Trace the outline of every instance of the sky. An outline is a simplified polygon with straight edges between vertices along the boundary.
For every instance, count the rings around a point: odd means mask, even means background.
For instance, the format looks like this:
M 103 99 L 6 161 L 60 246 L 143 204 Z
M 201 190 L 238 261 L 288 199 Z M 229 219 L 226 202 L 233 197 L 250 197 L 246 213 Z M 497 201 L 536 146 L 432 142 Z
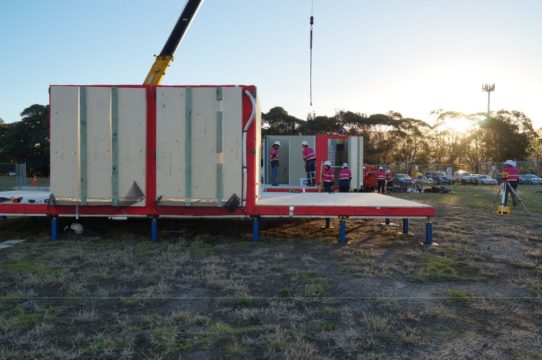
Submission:
M 491 94 L 491 110 L 518 110 L 527 115 L 537 127 L 542 127 L 542 20 L 542 1 L 536 0 L 205 0 L 176 53 L 174 61 L 163 79 L 164 85 L 229 84 L 257 85 L 263 112 L 279 105 L 295 116 L 304 120 L 309 113 L 332 116 L 338 111 L 345 110 L 368 114 L 398 112 L 405 116 L 430 122 L 435 119 L 431 112 L 438 109 L 468 113 L 487 112 L 487 93 L 481 90 L 484 83 L 495 83 L 495 90 Z M 48 104 L 48 87 L 52 84 L 141 84 L 185 5 L 184 0 L 0 0 L 0 52 L 1 56 L 0 117 L 6 122 L 18 121 L 23 110 L 31 104 Z M 315 18 L 313 52 L 313 107 L 309 100 L 309 18 L 312 12 Z

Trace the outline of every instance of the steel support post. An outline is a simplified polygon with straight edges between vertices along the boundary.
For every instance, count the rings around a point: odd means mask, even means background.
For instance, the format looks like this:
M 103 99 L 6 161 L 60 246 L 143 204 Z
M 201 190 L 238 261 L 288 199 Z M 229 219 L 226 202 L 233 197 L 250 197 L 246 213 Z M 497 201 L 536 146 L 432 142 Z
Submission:
M 408 234 L 409 222 L 408 218 L 403 218 L 403 234 Z
M 330 218 L 325 218 L 325 227 L 326 229 L 330 228 Z
M 153 217 L 151 220 L 151 239 L 152 243 L 157 243 L 158 239 L 158 222 L 156 217 Z
M 426 237 L 424 245 L 431 245 L 433 244 L 432 237 L 432 223 L 430 218 L 428 218 L 426 225 Z
M 390 218 L 385 218 L 385 223 L 386 225 L 390 225 Z
M 342 245 L 346 244 L 346 222 L 344 218 L 341 218 L 340 221 L 340 244 Z
M 343 218 L 341 218 L 339 222 L 339 244 L 344 245 L 346 244 L 346 220 Z
M 52 217 L 51 222 L 51 239 L 52 241 L 56 241 L 58 237 L 58 228 L 57 217 Z
M 259 217 L 255 216 L 254 218 L 253 216 L 253 240 L 254 242 L 258 242 L 259 240 Z

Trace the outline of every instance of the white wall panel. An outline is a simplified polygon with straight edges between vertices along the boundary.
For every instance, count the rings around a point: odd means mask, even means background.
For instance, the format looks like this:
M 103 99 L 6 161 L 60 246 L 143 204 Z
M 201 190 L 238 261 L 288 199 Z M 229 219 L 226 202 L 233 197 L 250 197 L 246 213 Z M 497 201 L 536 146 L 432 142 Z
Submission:
M 156 92 L 157 110 L 157 150 L 156 154 L 157 158 L 157 197 L 161 196 L 166 200 L 171 199 L 184 200 L 185 196 L 185 127 L 185 98 L 186 92 L 184 88 L 161 87 L 157 87 Z
M 89 203 L 102 202 L 111 202 L 112 186 L 111 180 L 112 176 L 111 135 L 111 88 L 105 87 L 87 87 L 87 94 L 87 189 L 87 197 Z
M 234 194 L 241 198 L 242 188 L 242 92 L 242 88 L 236 87 L 234 88 L 223 88 L 223 136 L 222 134 L 223 143 L 224 166 L 223 167 L 224 201 Z
M 217 101 L 216 88 L 193 88 L 192 93 L 192 166 L 192 198 L 216 202 L 217 184 L 217 164 L 220 163 L 220 158 L 216 151 L 216 136 L 217 138 L 216 119 Z M 224 128 L 230 127 L 226 122 Z
M 241 129 L 242 115 L 241 88 L 222 88 L 222 100 L 217 99 L 217 88 L 196 87 L 189 90 L 185 88 L 157 87 L 157 196 L 162 196 L 162 204 L 181 203 L 187 201 L 191 203 L 207 205 L 219 203 L 226 200 L 234 193 L 241 195 L 242 172 Z M 222 151 L 217 153 L 217 114 L 220 110 L 222 114 L 221 139 Z M 191 108 L 191 132 L 189 137 L 186 136 L 186 110 Z M 222 181 L 222 198 L 218 200 L 219 185 Z M 218 174 L 218 164 L 222 164 L 222 173 Z M 187 189 L 187 175 L 191 186 Z M 191 91 L 191 101 L 186 94 Z M 190 146 L 186 149 L 187 139 Z M 190 161 L 187 165 L 187 155 Z
M 316 155 L 316 140 L 315 136 L 289 136 L 290 147 L 289 152 L 289 185 L 300 185 L 300 179 L 308 177 L 305 168 L 305 162 L 303 158 L 303 146 L 301 145 L 302 141 L 307 141 L 309 146 L 314 150 Z
M 146 109 L 147 109 L 145 89 L 139 88 L 120 88 L 118 91 L 118 111 L 119 117 L 118 132 L 119 152 L 118 156 L 119 178 L 119 196 L 121 201 L 126 200 L 132 200 L 127 198 L 135 181 L 135 183 L 145 195 L 146 183 Z M 143 200 L 133 205 L 143 206 L 146 202 Z
M 351 137 L 349 141 L 349 146 L 348 153 L 349 157 L 348 161 L 352 174 L 351 189 L 359 189 L 362 184 L 362 177 L 363 155 L 363 137 Z
M 79 145 L 79 87 L 55 86 L 51 86 L 50 90 L 51 104 L 50 134 L 51 142 L 50 146 L 51 162 L 50 167 L 51 177 L 50 179 L 51 191 L 57 199 L 61 200 L 75 202 L 80 200 Z

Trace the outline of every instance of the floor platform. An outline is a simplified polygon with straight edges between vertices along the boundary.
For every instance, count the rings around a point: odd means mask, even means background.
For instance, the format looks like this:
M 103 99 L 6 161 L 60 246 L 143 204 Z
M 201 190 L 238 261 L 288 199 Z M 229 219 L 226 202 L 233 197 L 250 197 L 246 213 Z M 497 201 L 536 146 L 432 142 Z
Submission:
M 408 220 L 417 218 L 426 219 L 426 245 L 432 245 L 432 219 L 435 215 L 435 207 L 382 194 L 353 192 L 349 193 L 293 192 L 261 192 L 254 205 L 246 210 L 238 208 L 231 210 L 220 207 L 179 206 L 173 207 L 162 206 L 146 207 L 82 206 L 60 206 L 49 203 L 49 192 L 33 192 L 28 194 L 20 191 L 12 193 L 0 193 L 0 215 L 51 216 L 51 239 L 56 240 L 58 231 L 57 222 L 59 216 L 74 217 L 78 220 L 79 216 L 118 217 L 148 217 L 151 222 L 151 241 L 157 241 L 158 227 L 157 218 L 162 217 L 250 217 L 253 221 L 253 238 L 256 242 L 259 238 L 259 223 L 261 218 L 272 217 L 325 218 L 327 223 L 332 218 L 338 218 L 340 222 L 340 243 L 346 243 L 346 218 L 384 218 L 388 224 L 391 218 L 400 218 L 403 222 L 403 233 L 408 234 Z
M 290 193 L 264 192 L 256 202 L 256 214 L 262 216 L 296 216 L 300 217 L 315 216 L 338 216 L 378 218 L 379 217 L 400 217 L 419 218 L 434 217 L 435 209 L 431 206 L 382 194 L 372 193 Z

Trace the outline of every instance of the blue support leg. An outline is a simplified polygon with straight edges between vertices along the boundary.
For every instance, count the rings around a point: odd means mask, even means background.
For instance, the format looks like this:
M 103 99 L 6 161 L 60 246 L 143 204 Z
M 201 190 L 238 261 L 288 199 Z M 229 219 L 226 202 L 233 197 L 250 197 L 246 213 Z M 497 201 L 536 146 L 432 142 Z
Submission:
M 342 245 L 346 244 L 346 222 L 344 218 L 341 218 L 340 221 L 340 244 Z
M 53 217 L 51 220 L 51 239 L 52 241 L 56 241 L 58 236 L 58 230 L 57 217 Z
M 156 219 L 155 217 L 151 219 L 151 239 L 152 243 L 157 243 L 158 231 L 158 224 L 157 217 Z
M 254 242 L 258 242 L 259 240 L 259 217 L 255 216 L 254 218 L 253 216 L 253 240 Z
M 431 245 L 433 244 L 432 237 L 432 223 L 430 218 L 428 218 L 428 220 L 426 224 L 426 237 L 424 245 Z
M 409 222 L 408 218 L 403 218 L 403 234 L 408 234 Z
M 390 218 L 385 218 L 385 223 L 386 225 L 390 225 Z

